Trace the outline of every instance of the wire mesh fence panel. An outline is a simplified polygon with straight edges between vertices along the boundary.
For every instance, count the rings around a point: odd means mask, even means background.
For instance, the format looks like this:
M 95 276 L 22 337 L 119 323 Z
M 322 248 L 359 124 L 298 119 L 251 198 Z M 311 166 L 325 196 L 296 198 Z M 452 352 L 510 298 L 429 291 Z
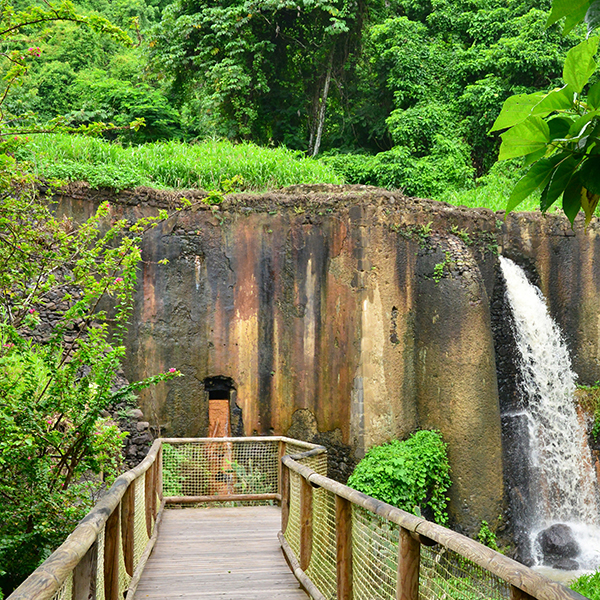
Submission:
M 337 582 L 336 577 L 337 559 L 335 500 L 335 495 L 323 488 L 313 489 L 313 530 L 312 551 L 309 566 L 306 572 L 308 576 L 328 600 L 335 600 L 337 596 Z
M 97 559 L 96 582 L 96 598 L 100 599 L 104 599 L 104 548 L 105 532 L 103 527 L 98 534 L 97 543 Z
M 398 556 L 399 530 L 397 525 L 378 516 L 354 504 L 352 510 L 352 519 L 353 586 L 355 598 L 374 600 L 391 600 L 396 598 L 396 591 Z
M 119 579 L 119 593 L 120 597 L 124 597 L 127 590 L 129 586 L 131 580 L 131 576 L 127 573 L 125 564 L 124 559 L 124 555 L 122 543 L 122 539 L 120 537 L 117 545 L 118 557 Z
M 438 545 L 433 547 L 421 546 L 420 579 L 419 587 L 421 600 L 444 600 L 448 599 L 459 600 L 502 600 L 510 598 L 510 585 L 497 576 L 458 554 L 442 546 Z
M 135 479 L 135 499 L 134 522 L 134 569 L 136 569 L 143 553 L 149 540 L 146 524 L 145 505 L 145 474 Z
M 288 521 L 286 529 L 284 533 L 285 538 L 297 558 L 299 558 L 300 552 L 300 498 L 301 476 L 290 470 L 290 505 Z
M 278 440 L 245 442 L 220 441 L 215 437 L 215 441 L 179 444 L 163 444 L 163 486 L 164 496 L 214 496 L 270 494 L 278 492 L 278 474 L 279 444 Z M 266 501 L 251 501 L 255 503 Z
M 73 574 L 71 572 L 61 587 L 52 598 L 52 600 L 72 600 L 72 592 Z

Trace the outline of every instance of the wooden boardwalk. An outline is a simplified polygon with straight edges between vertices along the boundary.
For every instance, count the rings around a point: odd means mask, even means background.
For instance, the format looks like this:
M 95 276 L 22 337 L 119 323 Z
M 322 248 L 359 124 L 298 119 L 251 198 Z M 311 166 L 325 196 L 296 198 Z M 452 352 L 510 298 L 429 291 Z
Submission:
M 135 600 L 181 599 L 186 600 L 307 600 L 308 596 L 303 592 L 284 559 L 277 536 L 281 526 L 281 514 L 278 506 L 265 507 L 215 508 L 168 510 L 164 512 L 156 544 L 144 570 L 135 595 Z

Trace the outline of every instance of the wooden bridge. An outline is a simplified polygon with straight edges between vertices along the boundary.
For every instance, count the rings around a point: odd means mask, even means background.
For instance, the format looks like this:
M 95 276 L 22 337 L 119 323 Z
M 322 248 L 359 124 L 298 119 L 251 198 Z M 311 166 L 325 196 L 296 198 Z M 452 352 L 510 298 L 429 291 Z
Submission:
M 158 439 L 141 465 L 120 476 L 94 509 L 86 516 L 67 539 L 7 600 L 153 600 L 177 598 L 187 600 L 303 600 L 309 596 L 316 600 L 530 600 L 577 600 L 585 597 L 464 536 L 372 498 L 327 478 L 326 448 L 283 437 L 250 437 L 246 438 Z

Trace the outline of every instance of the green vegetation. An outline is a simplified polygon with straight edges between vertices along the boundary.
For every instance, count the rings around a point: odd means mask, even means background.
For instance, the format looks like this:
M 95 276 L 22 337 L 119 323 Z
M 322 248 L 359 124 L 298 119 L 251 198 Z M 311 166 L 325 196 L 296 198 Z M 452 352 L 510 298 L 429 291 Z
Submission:
M 207 141 L 192 145 L 174 141 L 152 143 L 136 146 L 124 146 L 104 140 L 81 136 L 55 135 L 38 136 L 18 150 L 18 158 L 30 161 L 39 176 L 64 180 L 86 180 L 93 186 L 107 186 L 122 189 L 138 186 L 147 186 L 157 188 L 203 188 L 207 190 L 221 189 L 224 182 L 234 182 L 233 189 L 259 191 L 300 183 L 342 183 L 341 178 L 319 161 L 304 157 L 302 153 L 281 147 L 274 149 L 263 148 L 249 142 L 236 144 L 226 141 Z
M 492 549 L 496 551 L 500 551 L 497 542 L 496 534 L 491 530 L 487 521 L 483 520 L 481 523 L 480 529 L 477 535 L 477 541 Z
M 548 89 L 561 86 L 565 59 L 585 34 L 577 20 L 564 38 L 556 22 L 546 29 L 552 0 L 444 0 L 434 3 L 418 0 L 300 1 L 293 4 L 250 0 L 136 0 L 132 2 L 77 0 L 76 9 L 61 9 L 65 19 L 19 29 L 9 42 L 24 57 L 18 92 L 12 87 L 2 105 L 20 129 L 68 127 L 99 130 L 94 123 L 114 124 L 101 135 L 118 143 L 114 151 L 91 142 L 70 150 L 67 142 L 32 141 L 19 156 L 32 158 L 41 174 L 62 179 L 85 178 L 93 185 L 219 188 L 221 180 L 240 174 L 244 182 L 235 189 L 261 190 L 297 182 L 340 182 L 371 184 L 456 204 L 502 209 L 519 178 L 522 160 L 512 161 L 508 167 L 494 167 L 501 139 L 492 129 L 504 101 L 512 95 L 543 98 Z M 233 165 L 223 173 L 222 163 L 240 159 L 237 153 L 221 155 L 227 144 L 207 140 L 244 141 L 239 174 Z M 572 107 L 577 111 L 587 107 L 586 92 L 597 78 L 594 73 Z M 108 29 L 104 16 L 128 33 L 100 35 Z M 520 208 L 531 209 L 540 204 L 541 188 Z M 201 159 L 204 143 L 221 150 Z M 16 0 L 16 10 L 38 2 L 42 0 Z M 300 156 L 318 156 L 323 162 L 309 165 Z M 98 157 L 109 155 L 108 169 L 102 169 Z M 585 144 L 593 155 L 595 134 Z M 568 81 L 579 76 L 567 67 Z M 12 67 L 9 60 L 4 62 L 5 75 Z M 150 141 L 161 144 L 143 150 Z M 183 148 L 193 141 L 190 154 Z
M 123 339 L 131 312 L 142 233 L 167 215 L 131 223 L 113 218 L 108 202 L 102 205 L 96 215 L 80 225 L 53 215 L 46 202 L 35 195 L 34 180 L 27 174 L 20 180 L 0 181 L 0 401 L 0 588 L 9 593 L 61 542 L 94 503 L 102 486 L 109 485 L 121 469 L 121 446 L 123 438 L 115 423 L 101 415 L 106 409 L 147 386 L 179 375 L 176 369 L 115 389 L 115 379 L 125 353 Z
M 586 98 L 581 94 L 596 71 L 595 55 L 600 41 L 600 37 L 592 36 L 568 51 L 563 70 L 563 85 L 547 93 L 540 92 L 515 95 L 507 100 L 491 131 L 507 129 L 502 135 L 499 160 L 525 156 L 529 169 L 513 189 L 508 202 L 508 210 L 514 209 L 534 191 L 541 189 L 540 208 L 544 212 L 562 197 L 562 209 L 572 223 L 579 212 L 583 208 L 587 225 L 592 217 L 600 199 L 600 124 L 597 119 L 600 102 L 600 80 L 590 87 Z M 594 30 L 594 25 L 589 25 L 589 33 Z M 557 18 L 551 17 L 551 22 Z
M 600 382 L 597 382 L 593 385 L 588 386 L 584 385 L 578 385 L 577 388 L 583 392 L 583 397 L 579 395 L 580 402 L 582 406 L 589 414 L 593 414 L 593 423 L 591 433 L 595 441 L 598 442 L 600 437 Z
M 575 591 L 592 600 L 600 600 L 600 569 L 594 573 L 583 575 L 578 578 L 574 581 L 570 583 L 569 587 Z
M 446 494 L 451 484 L 450 473 L 445 444 L 439 432 L 424 430 L 413 434 L 405 441 L 395 440 L 387 444 L 371 448 L 357 466 L 348 481 L 348 485 L 364 493 L 410 512 L 431 517 L 437 522 L 443 524 L 447 522 L 446 506 L 448 501 Z

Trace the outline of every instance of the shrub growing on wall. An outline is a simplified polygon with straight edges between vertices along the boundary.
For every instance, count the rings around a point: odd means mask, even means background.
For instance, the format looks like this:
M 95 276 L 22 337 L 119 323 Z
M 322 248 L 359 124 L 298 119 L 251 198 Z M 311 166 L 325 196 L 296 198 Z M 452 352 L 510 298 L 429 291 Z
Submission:
M 447 500 L 446 493 L 451 484 L 450 472 L 446 450 L 447 446 L 443 441 L 440 432 L 424 430 L 415 433 L 405 441 L 395 440 L 389 443 L 371 448 L 357 466 L 348 481 L 348 485 L 373 497 L 413 513 L 431 517 L 438 523 L 443 524 L 447 521 Z

